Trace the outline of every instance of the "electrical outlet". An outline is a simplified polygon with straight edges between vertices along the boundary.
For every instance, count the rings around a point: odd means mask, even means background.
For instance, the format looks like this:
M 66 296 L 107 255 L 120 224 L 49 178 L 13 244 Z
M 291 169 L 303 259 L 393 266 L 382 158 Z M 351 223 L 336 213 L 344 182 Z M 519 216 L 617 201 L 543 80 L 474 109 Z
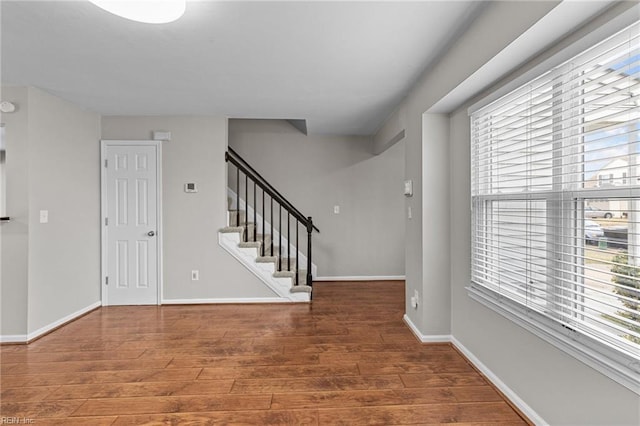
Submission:
M 199 279 L 199 270 L 192 270 L 191 273 L 191 280 L 194 281 L 198 281 Z
M 334 214 L 339 214 L 340 212 L 340 206 L 338 205 L 334 205 Z
M 419 294 L 417 290 L 414 290 L 414 295 L 411 299 L 411 304 L 414 309 L 417 309 L 419 304 Z

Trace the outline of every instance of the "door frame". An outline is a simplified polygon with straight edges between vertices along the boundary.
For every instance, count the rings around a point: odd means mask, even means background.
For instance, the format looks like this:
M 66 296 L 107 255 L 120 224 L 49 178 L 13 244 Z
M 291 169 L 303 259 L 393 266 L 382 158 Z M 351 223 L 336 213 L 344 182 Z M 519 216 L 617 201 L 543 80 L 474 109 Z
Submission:
M 105 224 L 107 216 L 107 176 L 105 164 L 107 157 L 107 148 L 110 146 L 134 146 L 138 145 L 155 146 L 157 155 L 156 180 L 157 201 L 156 206 L 157 229 L 156 233 L 157 239 L 157 305 L 161 305 L 163 298 L 163 232 L 162 209 L 162 141 L 154 140 L 108 140 L 102 139 L 100 142 L 101 146 L 100 153 L 101 202 L 101 216 L 100 220 L 101 236 L 101 302 L 103 306 L 108 306 L 106 277 L 108 272 L 108 264 L 107 257 L 108 249 L 107 228 Z

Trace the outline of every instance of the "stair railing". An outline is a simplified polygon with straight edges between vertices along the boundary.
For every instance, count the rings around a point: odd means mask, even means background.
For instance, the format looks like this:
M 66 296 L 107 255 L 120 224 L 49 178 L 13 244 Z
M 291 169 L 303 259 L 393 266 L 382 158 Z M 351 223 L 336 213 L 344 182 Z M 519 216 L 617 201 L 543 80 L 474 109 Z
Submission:
M 262 193 L 262 201 L 261 205 L 262 213 L 261 217 L 262 227 L 260 254 L 264 257 L 267 252 L 265 241 L 265 214 L 266 196 L 269 196 L 270 239 L 269 248 L 269 256 L 274 257 L 274 201 L 278 212 L 278 232 L 279 236 L 277 270 L 284 271 L 283 258 L 282 237 L 284 232 L 283 225 L 283 208 L 286 213 L 286 227 L 288 246 L 286 250 L 286 271 L 292 271 L 290 247 L 292 246 L 291 231 L 291 218 L 295 218 L 295 249 L 294 286 L 299 285 L 299 238 L 298 231 L 301 224 L 305 229 L 307 236 L 307 267 L 306 284 L 311 287 L 313 282 L 312 273 L 312 231 L 321 232 L 313 223 L 312 217 L 304 215 L 296 208 L 259 173 L 230 146 L 225 154 L 225 161 L 235 166 L 236 202 L 236 226 L 241 227 L 240 214 L 241 173 L 244 178 L 244 191 L 245 213 L 249 215 L 250 195 L 253 198 L 253 230 L 252 241 L 258 241 L 257 212 L 258 208 L 257 201 L 258 187 Z M 249 236 L 248 216 L 245 218 L 243 238 L 245 242 L 250 241 Z M 253 186 L 251 195 L 248 189 Z

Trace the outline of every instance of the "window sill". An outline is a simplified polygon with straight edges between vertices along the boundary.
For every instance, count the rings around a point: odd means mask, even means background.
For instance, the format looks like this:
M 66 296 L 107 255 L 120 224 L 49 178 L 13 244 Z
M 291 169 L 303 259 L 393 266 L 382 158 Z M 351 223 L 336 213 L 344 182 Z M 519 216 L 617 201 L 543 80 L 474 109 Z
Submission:
M 640 356 L 635 358 L 610 348 L 604 344 L 572 330 L 563 328 L 542 315 L 510 300 L 500 296 L 488 289 L 472 286 L 467 288 L 470 297 L 476 301 L 529 331 L 540 338 L 572 356 L 587 365 L 635 393 L 640 395 Z

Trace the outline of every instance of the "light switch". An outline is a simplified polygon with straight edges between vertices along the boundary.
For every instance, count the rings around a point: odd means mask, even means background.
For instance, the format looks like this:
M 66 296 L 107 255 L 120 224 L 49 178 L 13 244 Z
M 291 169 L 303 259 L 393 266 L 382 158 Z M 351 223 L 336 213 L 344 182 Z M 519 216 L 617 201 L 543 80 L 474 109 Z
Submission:
M 413 181 L 411 180 L 405 180 L 404 183 L 404 195 L 408 197 L 411 197 L 413 194 Z
M 48 210 L 40 210 L 40 223 L 48 223 Z
M 411 206 L 409 206 L 407 212 L 408 210 L 408 219 L 412 219 L 412 211 Z
M 334 214 L 339 214 L 340 212 L 340 207 L 339 205 L 335 205 L 334 208 Z

